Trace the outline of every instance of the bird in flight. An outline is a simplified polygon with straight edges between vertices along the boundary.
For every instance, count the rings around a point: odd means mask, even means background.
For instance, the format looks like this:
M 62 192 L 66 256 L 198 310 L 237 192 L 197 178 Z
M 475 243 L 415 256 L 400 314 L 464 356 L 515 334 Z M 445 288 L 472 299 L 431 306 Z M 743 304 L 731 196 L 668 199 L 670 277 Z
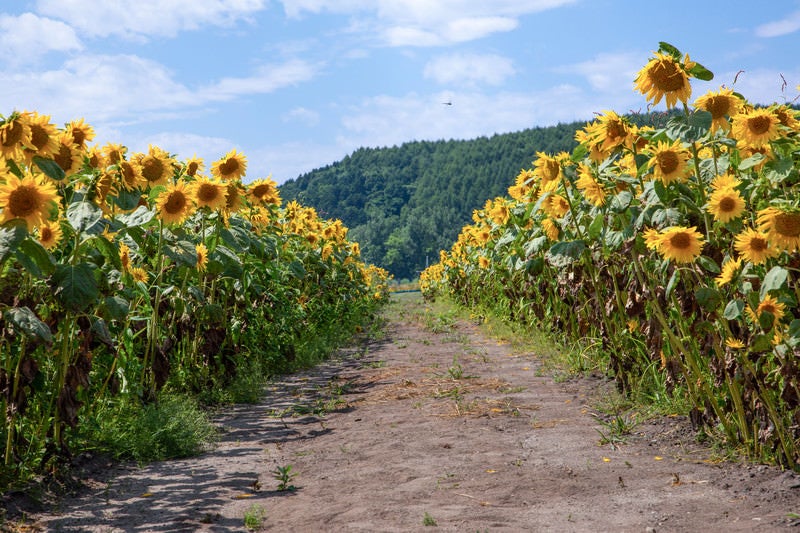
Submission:
M 447 102 L 442 102 L 443 105 L 449 105 L 449 106 L 453 105 L 451 101 L 445 101 Z

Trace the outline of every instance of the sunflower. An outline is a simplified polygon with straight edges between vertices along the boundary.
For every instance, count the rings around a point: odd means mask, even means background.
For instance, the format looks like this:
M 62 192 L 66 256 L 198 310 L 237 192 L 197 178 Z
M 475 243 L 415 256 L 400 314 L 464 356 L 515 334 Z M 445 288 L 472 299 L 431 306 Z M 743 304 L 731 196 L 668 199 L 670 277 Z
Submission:
M 247 160 L 244 154 L 239 153 L 233 148 L 228 154 L 212 164 L 211 171 L 212 175 L 222 180 L 238 181 L 245 175 L 247 163 Z
M 497 197 L 494 202 L 492 208 L 488 214 L 497 225 L 501 225 L 505 224 L 509 217 L 510 213 L 509 205 L 503 198 Z
M 63 233 L 59 221 L 54 221 L 52 222 L 46 222 L 40 225 L 38 229 L 39 232 L 38 239 L 42 246 L 46 249 L 51 251 L 55 249 L 63 237 Z
M 100 147 L 96 145 L 90 147 L 87 153 L 88 165 L 93 169 L 99 170 L 103 170 L 106 166 L 105 162 L 105 158 Z
M 741 216 L 745 209 L 745 201 L 737 189 L 731 188 L 724 188 L 713 191 L 710 195 L 706 209 L 713 215 L 714 219 L 723 223 L 727 223 Z
M 542 208 L 544 212 L 553 218 L 557 219 L 563 217 L 569 210 L 569 203 L 563 196 L 556 194 L 550 194 L 542 204 Z
M 691 87 L 686 69 L 689 65 L 688 55 L 686 56 L 685 65 L 678 62 L 671 55 L 656 52 L 654 57 L 640 70 L 635 79 L 635 88 L 656 106 L 665 97 L 667 109 L 674 107 L 679 99 L 684 104 L 691 96 Z
M 138 282 L 147 283 L 149 279 L 148 273 L 141 267 L 132 267 L 129 272 L 132 277 L 134 281 Z
M 180 181 L 178 183 L 168 185 L 165 191 L 160 194 L 156 201 L 156 207 L 157 215 L 165 224 L 180 224 L 190 216 L 194 210 L 194 205 L 191 197 L 187 192 L 186 182 Z
M 211 211 L 216 211 L 224 208 L 226 204 L 226 200 L 227 186 L 215 179 L 210 179 L 203 176 L 199 176 L 189 187 L 190 194 L 194 197 L 198 207 L 208 207 Z
M 702 235 L 696 231 L 696 227 L 686 228 L 688 227 L 675 226 L 662 231 L 658 241 L 657 250 L 666 260 L 674 260 L 679 263 L 686 263 L 691 262 L 699 256 L 704 243 Z
M 666 185 L 676 181 L 685 181 L 690 170 L 688 163 L 691 156 L 690 152 L 682 146 L 680 140 L 676 140 L 671 144 L 664 142 L 658 142 L 654 150 L 648 166 L 653 169 L 655 177 L 660 180 Z
M 226 203 L 225 207 L 226 211 L 230 213 L 239 211 L 244 204 L 242 194 L 242 187 L 240 181 L 232 181 L 226 184 Z
M 116 143 L 108 143 L 102 148 L 102 152 L 108 165 L 114 165 L 125 159 L 125 156 L 127 152 L 127 147 Z
M 718 92 L 709 92 L 703 96 L 699 97 L 694 103 L 695 108 L 703 110 L 711 113 L 712 118 L 711 131 L 721 129 L 727 132 L 731 127 L 727 118 L 737 114 L 743 109 L 743 103 L 741 99 L 735 95 L 732 89 L 721 88 Z
M 755 310 L 748 304 L 747 313 L 753 322 L 759 322 L 761 317 L 764 312 L 770 313 L 773 317 L 773 322 L 770 327 L 781 320 L 783 318 L 785 310 L 785 304 L 780 302 L 771 295 L 767 295 L 759 304 Z
M 167 184 L 173 172 L 172 165 L 173 161 L 165 151 L 156 146 L 150 145 L 147 154 L 140 153 L 134 154 L 131 158 L 132 162 L 139 165 L 143 179 L 151 187 Z
M 773 111 L 778 118 L 781 125 L 791 130 L 796 132 L 800 131 L 800 120 L 798 120 L 798 111 L 785 104 L 772 107 Z
M 65 130 L 66 132 L 71 138 L 74 145 L 84 149 L 87 147 L 86 143 L 94 139 L 95 135 L 94 129 L 81 118 L 81 119 L 74 120 L 68 123 Z
M 579 178 L 576 182 L 577 188 L 581 190 L 584 196 L 589 202 L 598 207 L 603 206 L 605 203 L 606 195 L 602 187 L 592 174 L 591 168 L 584 164 L 579 164 Z
M 49 158 L 58 151 L 58 143 L 57 141 L 58 131 L 55 125 L 50 122 L 50 116 L 46 115 L 41 115 L 36 112 L 31 112 L 28 116 L 30 131 L 31 132 L 30 143 L 25 150 L 25 155 L 29 165 L 34 155 Z
M 800 248 L 800 211 L 795 209 L 791 210 L 786 210 L 776 207 L 769 207 L 759 211 L 757 215 L 757 221 L 760 231 L 765 232 L 770 243 L 774 245 L 781 250 L 792 252 Z
M 54 204 L 58 198 L 56 187 L 46 178 L 38 180 L 31 174 L 27 174 L 21 179 L 9 173 L 4 184 L 0 184 L 0 205 L 2 212 L 0 219 L 3 223 L 13 219 L 24 219 L 29 232 L 46 222 L 50 217 L 51 210 L 56 208 Z
M 198 157 L 196 155 L 186 161 L 184 167 L 184 171 L 186 175 L 193 177 L 197 176 L 204 168 L 204 163 L 203 159 Z
M 537 152 L 537 159 L 534 163 L 533 175 L 539 178 L 543 187 L 547 186 L 548 183 L 553 182 L 557 182 L 560 177 L 561 171 L 561 167 L 560 163 L 557 159 L 542 152 Z
M 742 258 L 735 259 L 730 259 L 723 264 L 720 274 L 715 279 L 718 286 L 721 287 L 731 282 L 742 264 Z
M 129 271 L 131 267 L 131 262 L 130 249 L 128 245 L 124 243 L 120 243 L 119 250 L 119 256 L 121 264 L 123 271 Z
M 730 337 L 725 340 L 725 346 L 732 349 L 741 349 L 745 348 L 745 344 L 739 339 L 734 337 Z
M 767 234 L 751 228 L 747 228 L 737 235 L 734 242 L 734 247 L 743 259 L 756 265 L 765 263 L 767 259 L 775 257 L 780 253 L 779 249 L 770 245 Z
M 204 243 L 200 243 L 195 246 L 196 256 L 196 266 L 197 270 L 201 272 L 205 271 L 208 261 L 208 250 Z
M 711 181 L 710 186 L 713 190 L 719 190 L 727 188 L 733 188 L 739 186 L 741 182 L 736 176 L 730 173 L 726 173 L 717 176 Z
M 478 258 L 478 264 L 480 269 L 488 269 L 490 265 L 490 260 L 486 257 L 482 255 Z
M 31 145 L 31 136 L 32 134 L 29 123 L 29 114 L 25 113 L 13 112 L 10 116 L 0 123 L 0 154 L 3 159 L 19 159 L 22 154 L 25 147 Z
M 645 244 L 648 249 L 653 250 L 658 250 L 660 245 L 661 237 L 661 233 L 657 229 L 653 228 L 648 228 L 643 232 L 642 236 Z
M 552 219 L 548 218 L 543 218 L 541 222 L 542 229 L 544 233 L 550 241 L 557 241 L 559 237 L 560 231 L 558 226 Z
M 281 201 L 276 182 L 268 177 L 269 178 L 257 180 L 250 185 L 247 193 L 249 198 L 255 203 L 279 205 Z
M 631 129 L 629 123 L 623 118 L 613 111 L 604 111 L 602 115 L 595 121 L 587 125 L 584 129 L 585 133 L 582 137 L 582 141 L 602 154 L 604 159 L 616 148 L 628 144 L 628 138 L 631 133 Z
M 733 119 L 731 135 L 737 140 L 740 147 L 746 147 L 758 149 L 766 145 L 771 141 L 777 139 L 781 135 L 779 129 L 780 120 L 776 114 L 770 109 L 753 109 L 736 115 Z
M 137 189 L 144 186 L 146 182 L 141 173 L 141 167 L 136 162 L 124 160 L 120 160 L 116 165 L 117 166 L 119 179 L 124 189 L 130 191 Z
M 53 159 L 64 172 L 67 177 L 76 173 L 81 169 L 83 162 L 82 155 L 82 151 L 78 146 L 73 144 L 72 140 L 72 136 L 65 132 L 62 132 L 56 137 L 58 149 L 53 155 Z

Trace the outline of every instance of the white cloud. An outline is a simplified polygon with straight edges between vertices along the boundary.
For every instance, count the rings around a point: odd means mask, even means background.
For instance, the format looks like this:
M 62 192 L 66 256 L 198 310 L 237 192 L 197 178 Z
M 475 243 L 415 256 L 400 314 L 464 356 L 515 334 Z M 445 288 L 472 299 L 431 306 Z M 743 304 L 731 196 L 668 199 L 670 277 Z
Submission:
M 800 11 L 796 11 L 789 14 L 783 19 L 763 24 L 757 27 L 755 31 L 755 34 L 760 37 L 777 37 L 793 33 L 800 30 Z
M 59 21 L 38 16 L 31 13 L 24 13 L 18 16 L 0 15 L 0 59 L 7 61 L 13 65 L 27 63 L 51 51 L 65 52 L 82 49 L 82 45 L 75 31 L 69 26 Z
M 172 72 L 157 62 L 131 55 L 84 55 L 66 61 L 61 68 L 42 72 L 12 72 L 0 73 L 7 82 L 0 85 L 0 101 L 11 102 L 18 109 L 35 109 L 43 113 L 53 113 L 65 121 L 78 117 L 100 122 L 143 122 L 156 118 L 174 117 L 189 110 L 201 108 L 209 103 L 230 100 L 241 95 L 268 93 L 313 77 L 313 70 L 303 62 L 293 61 L 278 65 L 261 67 L 252 77 L 226 78 L 195 91 L 176 80 Z
M 302 107 L 296 107 L 286 113 L 281 117 L 284 122 L 299 122 L 308 126 L 313 126 L 319 123 L 320 117 L 318 112 Z
M 615 91 L 621 88 L 631 88 L 637 72 L 643 65 L 642 58 L 647 55 L 629 52 L 627 53 L 601 53 L 587 61 L 575 64 L 558 67 L 554 70 L 559 73 L 574 73 L 585 77 L 593 89 L 601 91 Z
M 459 86 L 480 84 L 500 85 L 509 77 L 514 75 L 515 71 L 511 59 L 495 54 L 466 54 L 458 53 L 438 57 L 429 61 L 424 70 L 424 76 L 433 80 L 440 84 L 446 84 Z
M 763 104 L 782 103 L 794 99 L 797 95 L 796 87 L 800 81 L 800 69 L 782 72 L 766 69 L 756 69 L 733 73 L 725 73 L 720 76 L 716 76 L 717 86 L 723 83 L 727 86 L 733 88 L 751 102 Z M 736 82 L 734 86 L 733 82 L 734 78 Z M 703 93 L 697 92 L 698 96 Z M 716 86 L 710 88 L 716 89 Z
M 376 20 L 373 25 L 382 35 L 385 42 L 392 46 L 437 46 L 474 40 L 496 33 L 509 31 L 517 27 L 519 17 L 574 3 L 577 0 L 496 0 L 489 2 L 482 0 L 379 0 L 375 1 L 359 0 L 282 0 L 286 14 L 291 18 L 301 16 L 305 13 L 318 14 L 326 11 L 361 17 L 372 15 Z
M 194 30 L 208 25 L 227 26 L 248 17 L 265 8 L 265 0 L 138 0 L 134 2 L 127 0 L 104 0 L 100 3 L 96 0 L 37 0 L 36 5 L 38 13 L 63 20 L 83 34 L 92 37 L 105 37 L 111 35 L 120 35 L 130 38 L 143 38 L 153 35 L 173 37 L 181 31 Z

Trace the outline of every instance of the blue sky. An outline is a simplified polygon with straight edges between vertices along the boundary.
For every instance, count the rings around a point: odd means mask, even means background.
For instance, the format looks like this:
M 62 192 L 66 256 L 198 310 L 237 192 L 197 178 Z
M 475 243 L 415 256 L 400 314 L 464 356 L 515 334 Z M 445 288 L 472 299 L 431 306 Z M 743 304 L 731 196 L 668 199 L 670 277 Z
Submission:
M 413 140 L 464 139 L 589 118 L 607 108 L 620 112 L 647 109 L 643 96 L 633 90 L 633 78 L 663 40 L 671 43 L 716 73 L 713 82 L 693 82 L 693 98 L 722 86 L 733 87 L 754 103 L 789 102 L 797 97 L 800 78 L 800 0 L 777 0 L 756 6 L 751 0 L 717 0 L 654 2 L 617 0 L 3 0 L 0 7 L 0 113 L 5 115 L 16 109 L 49 114 L 57 125 L 82 117 L 96 129 L 96 143 L 119 142 L 138 152 L 152 143 L 184 159 L 196 154 L 210 164 L 233 148 L 244 152 L 249 161 L 246 182 L 271 175 L 278 183 L 341 159 L 360 146 L 390 146 Z

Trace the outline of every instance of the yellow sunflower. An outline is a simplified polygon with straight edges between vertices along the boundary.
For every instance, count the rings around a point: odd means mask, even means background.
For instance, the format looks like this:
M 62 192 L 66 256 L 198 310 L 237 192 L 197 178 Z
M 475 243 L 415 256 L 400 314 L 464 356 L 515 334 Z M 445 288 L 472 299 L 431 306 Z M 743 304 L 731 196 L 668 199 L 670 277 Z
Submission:
M 757 222 L 760 231 L 765 232 L 770 243 L 774 245 L 781 250 L 784 250 L 790 253 L 800 248 L 800 211 L 795 209 L 786 210 L 776 207 L 769 207 L 759 211 L 757 215 Z
M 741 268 L 742 262 L 742 258 L 738 258 L 736 259 L 730 259 L 723 264 L 720 274 L 715 279 L 718 286 L 721 287 L 731 282 L 734 278 L 737 272 Z
M 594 205 L 599 207 L 605 205 L 606 194 L 599 182 L 595 178 L 590 167 L 584 164 L 580 164 L 578 169 L 579 173 L 579 178 L 576 182 L 577 188 L 581 190 L 585 198 Z
M 184 171 L 186 175 L 193 177 L 197 176 L 204 168 L 204 162 L 202 158 L 197 157 L 197 155 L 195 155 L 186 161 L 184 165 Z
M 222 209 L 226 206 L 226 201 L 227 189 L 226 185 L 214 179 L 210 179 L 200 175 L 189 187 L 190 194 L 194 197 L 198 207 L 208 207 L 210 210 L 215 211 Z
M 685 104 L 691 96 L 691 86 L 689 82 L 689 78 L 684 65 L 678 62 L 670 55 L 656 52 L 654 57 L 640 70 L 635 79 L 635 88 L 656 106 L 665 97 L 667 109 L 674 107 L 679 100 Z M 685 62 L 688 63 L 688 55 Z
M 236 181 L 241 179 L 245 175 L 247 163 L 247 160 L 244 154 L 239 153 L 233 148 L 228 154 L 212 164 L 211 171 L 212 175 L 222 180 Z
M 269 177 L 264 179 L 258 179 L 249 186 L 247 194 L 253 203 L 280 205 L 281 201 L 276 182 Z
M 503 225 L 508 220 L 510 213 L 509 205 L 503 198 L 497 197 L 494 202 L 492 208 L 488 214 L 497 225 Z
M 738 146 L 758 149 L 766 145 L 771 141 L 777 139 L 781 134 L 778 127 L 780 123 L 778 116 L 771 109 L 754 109 L 740 113 L 732 118 L 732 124 L 731 135 L 736 139 Z
M 666 260 L 673 260 L 679 263 L 688 263 L 694 261 L 701 253 L 704 242 L 702 234 L 696 231 L 696 227 L 688 227 L 675 226 L 662 231 L 658 243 L 657 250 Z
M 165 224 L 181 224 L 194 212 L 194 205 L 191 197 L 187 192 L 185 182 L 179 181 L 178 183 L 168 185 L 165 191 L 160 194 L 156 201 L 156 209 L 158 218 L 162 220 Z
M 127 147 L 116 143 L 108 143 L 102 148 L 102 152 L 108 165 L 114 165 L 125 159 L 127 151 Z
M 131 191 L 145 186 L 146 182 L 141 173 L 141 168 L 136 162 L 125 160 L 120 160 L 117 164 L 118 174 L 120 182 L 125 190 Z
M 2 207 L 1 224 L 13 219 L 24 219 L 29 232 L 46 222 L 50 218 L 51 210 L 57 209 L 56 205 L 58 194 L 56 188 L 48 179 L 44 178 L 37 180 L 32 174 L 27 174 L 21 179 L 13 175 L 8 175 L 5 182 L 0 185 L 0 207 Z
M 559 237 L 560 230 L 556 223 L 552 219 L 548 218 L 543 218 L 541 222 L 542 229 L 544 233 L 550 241 L 557 241 Z
M 172 165 L 173 161 L 169 154 L 157 146 L 149 145 L 147 154 L 140 153 L 134 154 L 131 158 L 131 162 L 138 165 L 140 169 L 142 178 L 151 187 L 167 184 L 173 173 Z
M 87 152 L 88 164 L 91 169 L 102 170 L 106 167 L 105 158 L 100 147 L 94 144 Z
M 149 279 L 148 273 L 141 267 L 132 267 L 129 272 L 132 277 L 134 281 L 145 283 L 147 283 Z
M 46 115 L 41 115 L 36 112 L 31 112 L 28 117 L 31 135 L 30 139 L 30 143 L 25 150 L 25 154 L 29 164 L 35 154 L 48 159 L 58 151 L 58 141 L 57 143 L 58 130 L 56 126 L 50 122 L 50 116 Z
M 726 223 L 741 216 L 745 209 L 745 201 L 737 189 L 731 188 L 721 188 L 713 191 L 709 198 L 706 210 L 712 214 L 715 220 Z
M 753 322 L 758 322 L 763 312 L 768 312 L 774 316 L 773 325 L 778 322 L 783 318 L 785 311 L 785 304 L 779 301 L 774 297 L 768 294 L 759 304 L 757 308 L 754 311 L 748 304 L 747 312 Z
M 770 258 L 776 257 L 781 251 L 777 248 L 770 245 L 767 234 L 751 228 L 747 228 L 737 235 L 734 242 L 734 247 L 743 259 L 756 265 L 765 263 Z
M 478 264 L 480 269 L 488 269 L 490 265 L 490 262 L 488 258 L 482 255 L 478 258 Z
M 691 169 L 688 162 L 691 157 L 690 151 L 683 147 L 680 140 L 676 140 L 671 144 L 664 142 L 658 142 L 654 150 L 648 166 L 653 169 L 655 177 L 660 180 L 666 185 L 673 182 L 686 180 L 687 176 Z
M 745 348 L 745 344 L 739 339 L 734 337 L 730 337 L 725 340 L 725 346 L 732 349 L 741 349 Z
M 800 120 L 798 120 L 799 112 L 786 104 L 778 105 L 771 107 L 778 119 L 781 125 L 795 132 L 800 131 Z
M 736 178 L 736 176 L 730 173 L 726 173 L 717 176 L 711 181 L 710 185 L 713 190 L 719 190 L 727 188 L 733 188 L 739 186 L 742 182 Z
M 731 126 L 727 118 L 737 114 L 743 109 L 743 103 L 741 99 L 733 93 L 732 89 L 721 88 L 718 92 L 711 91 L 697 99 L 694 103 L 695 108 L 707 111 L 712 114 L 712 123 L 711 127 L 712 131 L 719 129 L 726 131 L 730 130 Z
M 31 131 L 29 123 L 29 115 L 26 113 L 13 112 L 10 116 L 0 123 L 0 154 L 3 159 L 12 159 L 16 160 L 21 158 L 24 148 L 31 145 Z
M 628 122 L 613 111 L 604 111 L 602 115 L 596 120 L 588 125 L 584 128 L 585 134 L 582 139 L 585 144 L 598 150 L 604 157 L 610 155 L 615 148 L 628 144 L 629 135 L 632 131 Z
M 123 271 L 128 272 L 131 267 L 131 262 L 130 249 L 128 245 L 123 242 L 119 246 L 119 256 Z
M 64 172 L 67 177 L 77 173 L 81 168 L 83 163 L 82 150 L 72 142 L 72 136 L 65 132 L 61 132 L 57 137 L 58 150 L 53 155 L 53 159 Z
M 561 169 L 560 163 L 557 159 L 542 152 L 537 152 L 537 159 L 534 163 L 533 175 L 539 178 L 543 187 L 546 187 L 549 183 L 558 181 L 560 177 Z
M 198 271 L 202 272 L 206 269 L 208 261 L 208 250 L 204 243 L 198 243 L 195 247 L 197 259 L 196 262 L 196 267 Z
M 63 234 L 60 223 L 57 220 L 52 222 L 45 222 L 38 227 L 38 240 L 45 249 L 52 251 L 57 247 L 63 236 Z
M 661 237 L 661 233 L 657 229 L 653 228 L 649 228 L 644 231 L 642 236 L 645 244 L 648 249 L 653 250 L 658 250 L 660 245 Z
M 554 219 L 558 219 L 564 216 L 569 210 L 569 203 L 563 196 L 556 194 L 550 194 L 541 205 L 544 212 Z
M 85 149 L 87 145 L 86 143 L 94 139 L 95 135 L 94 129 L 81 118 L 72 121 L 68 123 L 65 130 L 72 140 L 73 144 L 81 148 Z

